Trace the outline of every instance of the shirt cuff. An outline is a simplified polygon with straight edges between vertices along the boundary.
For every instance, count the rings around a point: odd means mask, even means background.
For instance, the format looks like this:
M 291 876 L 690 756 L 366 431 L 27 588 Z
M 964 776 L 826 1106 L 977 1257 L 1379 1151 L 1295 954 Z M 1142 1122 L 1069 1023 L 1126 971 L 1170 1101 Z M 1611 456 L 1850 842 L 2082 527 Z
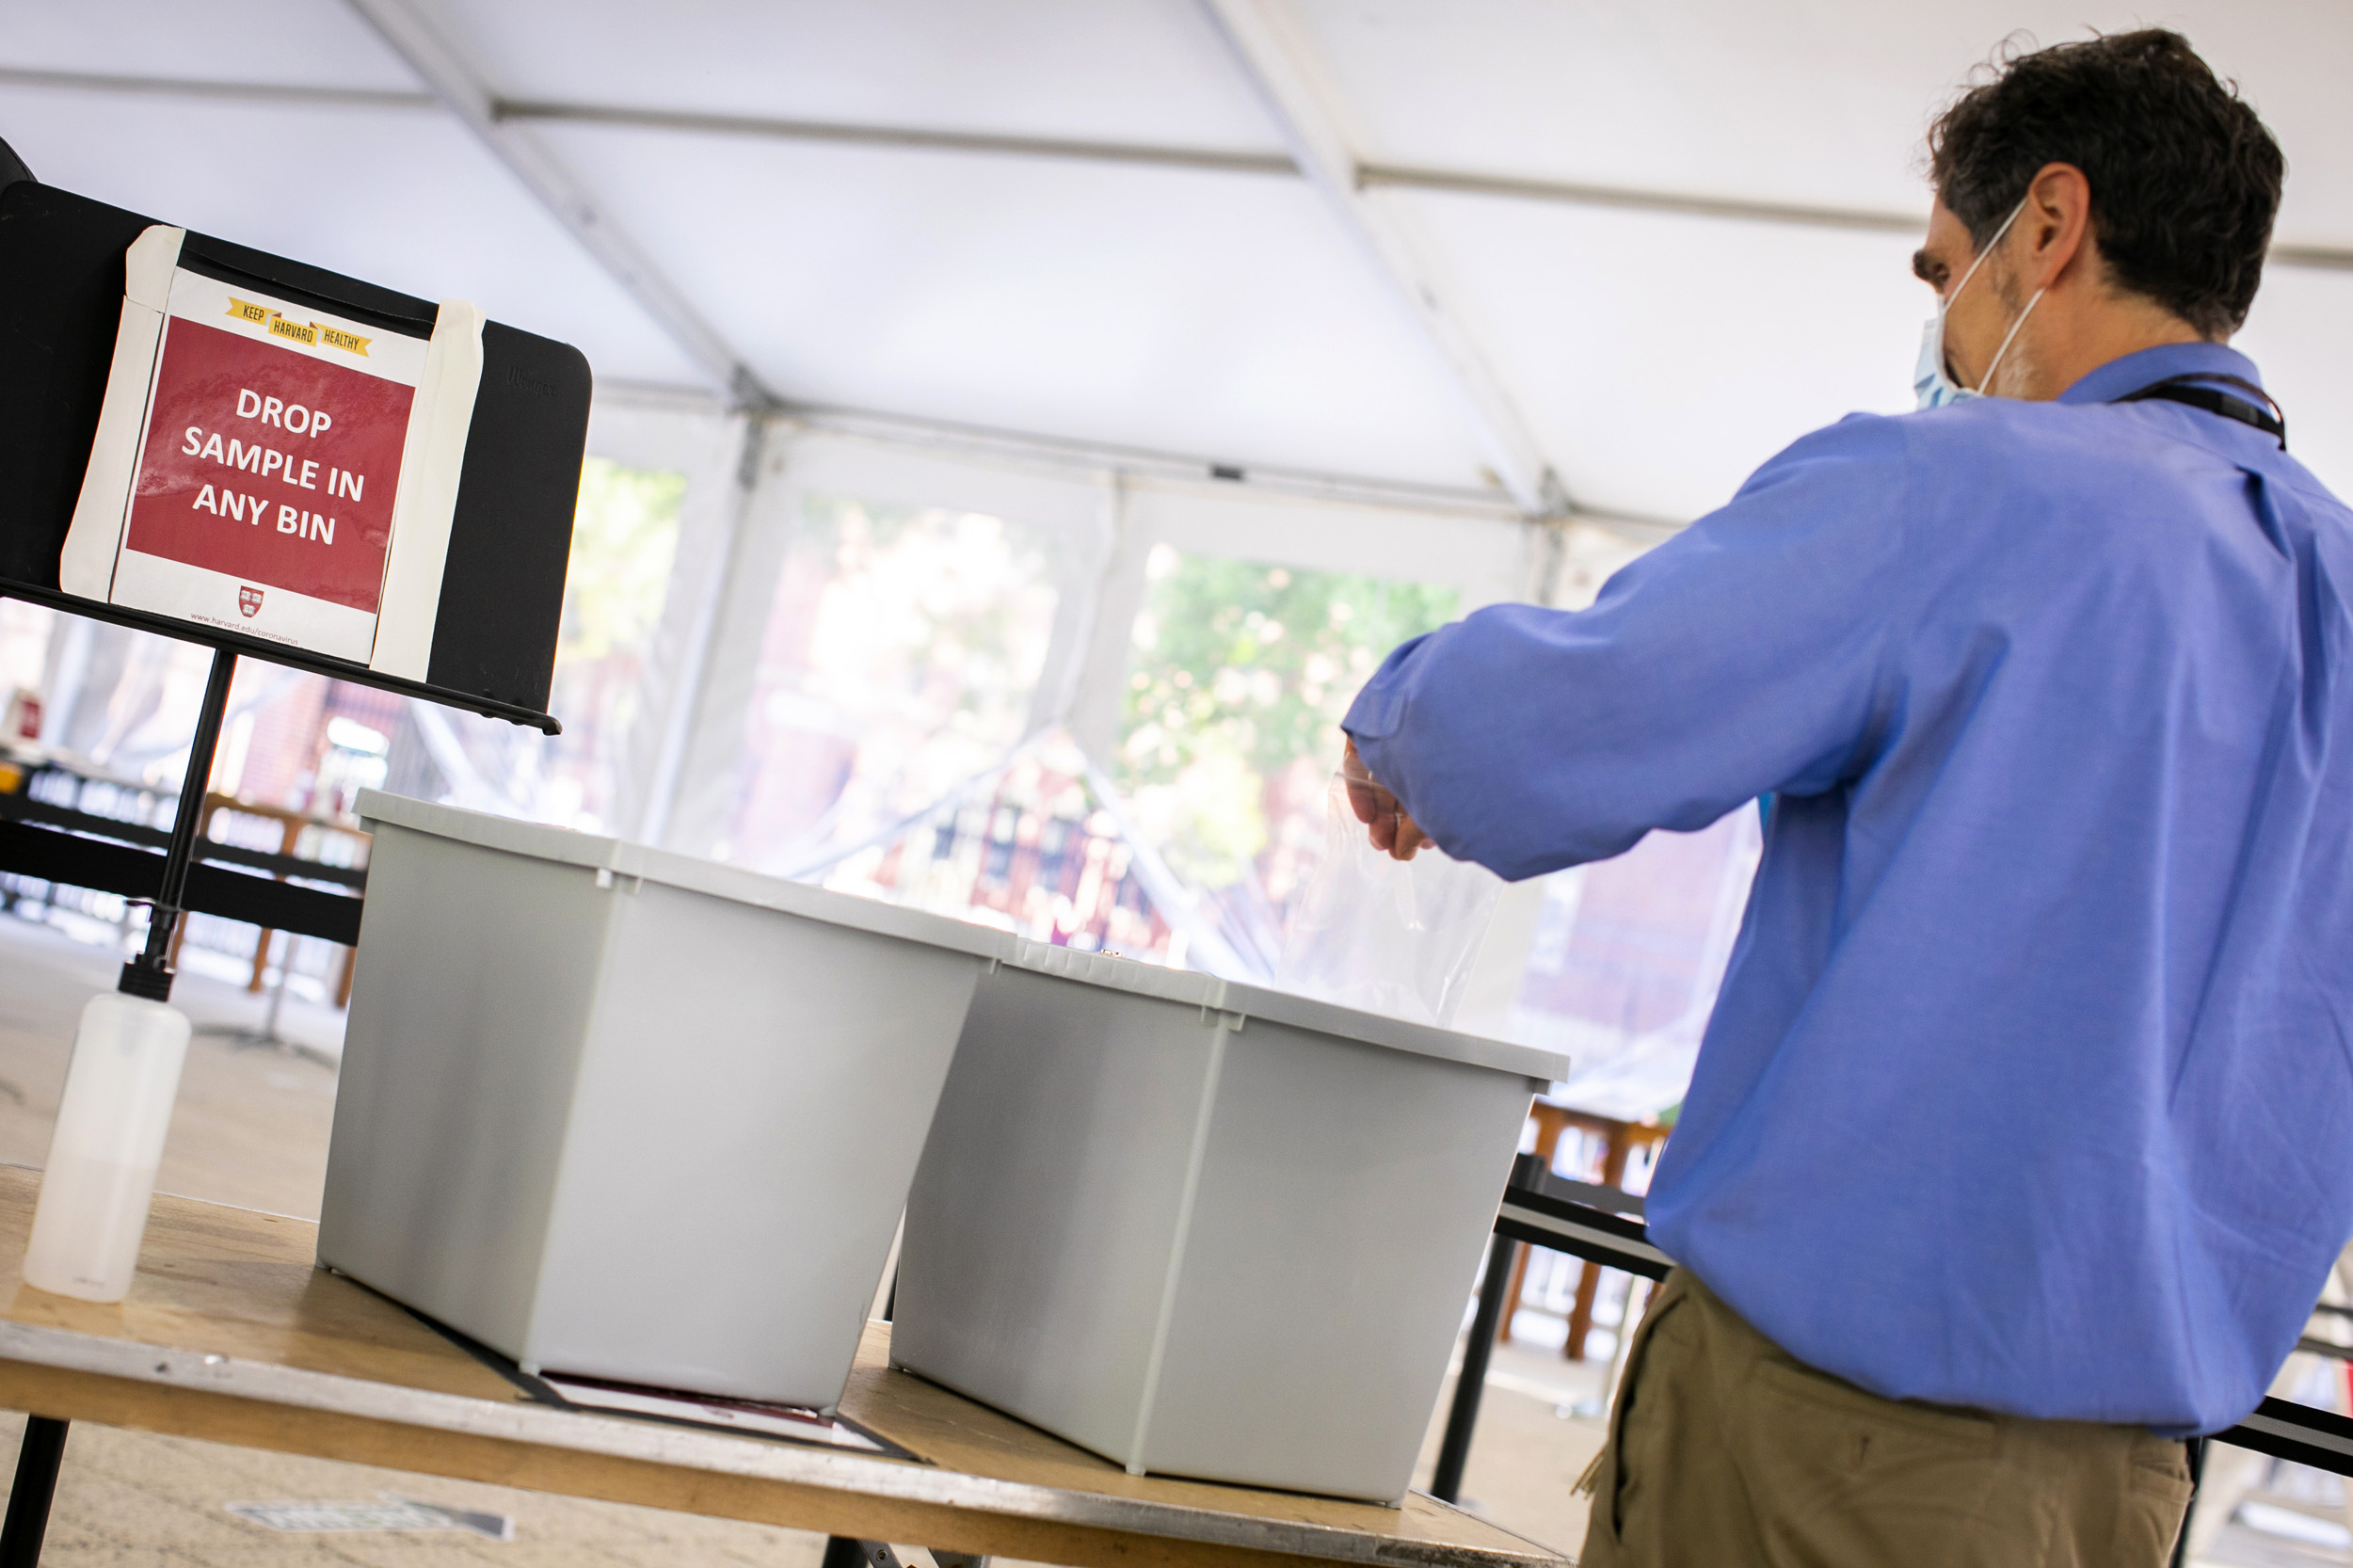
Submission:
M 1401 644 L 1392 651 L 1359 693 L 1341 722 L 1342 730 L 1359 741 L 1379 741 L 1395 733 L 1402 725 L 1408 696 L 1404 665 L 1429 632 Z

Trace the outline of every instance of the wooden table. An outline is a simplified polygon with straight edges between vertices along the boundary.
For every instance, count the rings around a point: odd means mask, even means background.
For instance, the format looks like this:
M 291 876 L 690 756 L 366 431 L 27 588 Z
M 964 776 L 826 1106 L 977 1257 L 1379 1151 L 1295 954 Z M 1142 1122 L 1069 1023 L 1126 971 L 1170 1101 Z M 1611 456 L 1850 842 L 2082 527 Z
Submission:
M 159 1194 L 131 1295 L 120 1305 L 94 1305 L 24 1287 L 20 1268 L 39 1177 L 18 1167 L 0 1170 L 0 1406 L 35 1415 L 824 1532 L 832 1536 L 1098 1568 L 1269 1568 L 1277 1563 L 1335 1562 L 1397 1568 L 1567 1568 L 1562 1556 L 1417 1493 L 1397 1508 L 1127 1474 L 1107 1461 L 888 1366 L 888 1325 L 871 1324 L 841 1406 L 842 1414 L 920 1457 L 908 1461 L 560 1409 L 532 1401 L 498 1372 L 381 1297 L 315 1266 L 313 1224 Z

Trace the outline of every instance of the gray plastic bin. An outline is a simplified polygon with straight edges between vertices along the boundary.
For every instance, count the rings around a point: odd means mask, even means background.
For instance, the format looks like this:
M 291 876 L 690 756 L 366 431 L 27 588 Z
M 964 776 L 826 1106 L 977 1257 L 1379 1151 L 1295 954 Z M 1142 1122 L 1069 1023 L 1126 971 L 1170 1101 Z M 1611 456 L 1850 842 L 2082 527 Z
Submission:
M 839 1400 L 977 979 L 1014 938 L 969 924 L 597 837 L 363 791 L 359 811 L 375 834 L 319 1233 L 319 1260 L 532 1368 L 829 1409 Z
M 1025 943 L 978 990 L 908 1203 L 891 1352 L 897 1364 L 1144 1472 L 1385 1500 L 1405 1493 L 1534 1092 L 1567 1071 L 1562 1057 L 1127 960 Z

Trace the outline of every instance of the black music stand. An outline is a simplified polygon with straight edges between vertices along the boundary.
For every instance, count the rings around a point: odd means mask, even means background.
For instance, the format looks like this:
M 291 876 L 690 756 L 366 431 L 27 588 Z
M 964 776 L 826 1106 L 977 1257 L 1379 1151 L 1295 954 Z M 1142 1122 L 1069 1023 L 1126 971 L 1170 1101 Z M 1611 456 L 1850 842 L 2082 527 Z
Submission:
M 462 463 L 426 679 L 404 680 L 341 659 L 205 624 L 95 600 L 61 589 L 58 563 L 97 430 L 122 308 L 125 251 L 155 220 L 37 183 L 0 143 L 0 595 L 211 648 L 215 652 L 172 829 L 157 865 L 146 949 L 122 968 L 120 989 L 157 1000 L 168 1000 L 170 938 L 187 906 L 188 871 L 235 662 L 249 656 L 560 733 L 545 708 L 552 670 L 591 392 L 587 362 L 575 348 L 491 321 L 482 330 L 483 365 Z M 182 244 L 183 264 L 316 309 L 414 334 L 437 315 L 432 302 L 192 232 Z M 43 845 L 39 874 L 54 880 L 63 845 Z

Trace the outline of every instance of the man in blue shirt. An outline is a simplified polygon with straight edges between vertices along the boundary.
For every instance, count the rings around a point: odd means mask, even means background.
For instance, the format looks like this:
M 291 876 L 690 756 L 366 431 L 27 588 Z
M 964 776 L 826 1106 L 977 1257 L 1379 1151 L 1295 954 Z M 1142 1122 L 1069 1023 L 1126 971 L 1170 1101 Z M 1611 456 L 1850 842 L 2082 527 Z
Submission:
M 2353 1227 L 2353 516 L 2294 458 L 2252 362 L 2225 345 L 2253 300 L 2283 173 L 2277 144 L 2178 35 L 2152 29 L 2021 55 L 1955 103 L 1931 133 L 1932 217 L 1914 268 L 1938 293 L 1913 415 L 1847 418 L 1772 458 L 1725 507 L 1620 572 L 1585 612 L 1495 607 L 1397 649 L 1348 713 L 1351 744 L 1400 808 L 1358 808 L 1393 854 L 1429 840 L 1514 879 L 1618 854 L 1653 829 L 1690 830 L 1769 793 L 1766 854 L 1680 1119 L 1650 1189 L 1651 1235 L 1677 1261 L 1635 1345 L 1600 1469 L 1584 1563 L 2162 1563 L 2190 1491 L 2180 1437 L 2230 1426 L 2263 1397 Z

